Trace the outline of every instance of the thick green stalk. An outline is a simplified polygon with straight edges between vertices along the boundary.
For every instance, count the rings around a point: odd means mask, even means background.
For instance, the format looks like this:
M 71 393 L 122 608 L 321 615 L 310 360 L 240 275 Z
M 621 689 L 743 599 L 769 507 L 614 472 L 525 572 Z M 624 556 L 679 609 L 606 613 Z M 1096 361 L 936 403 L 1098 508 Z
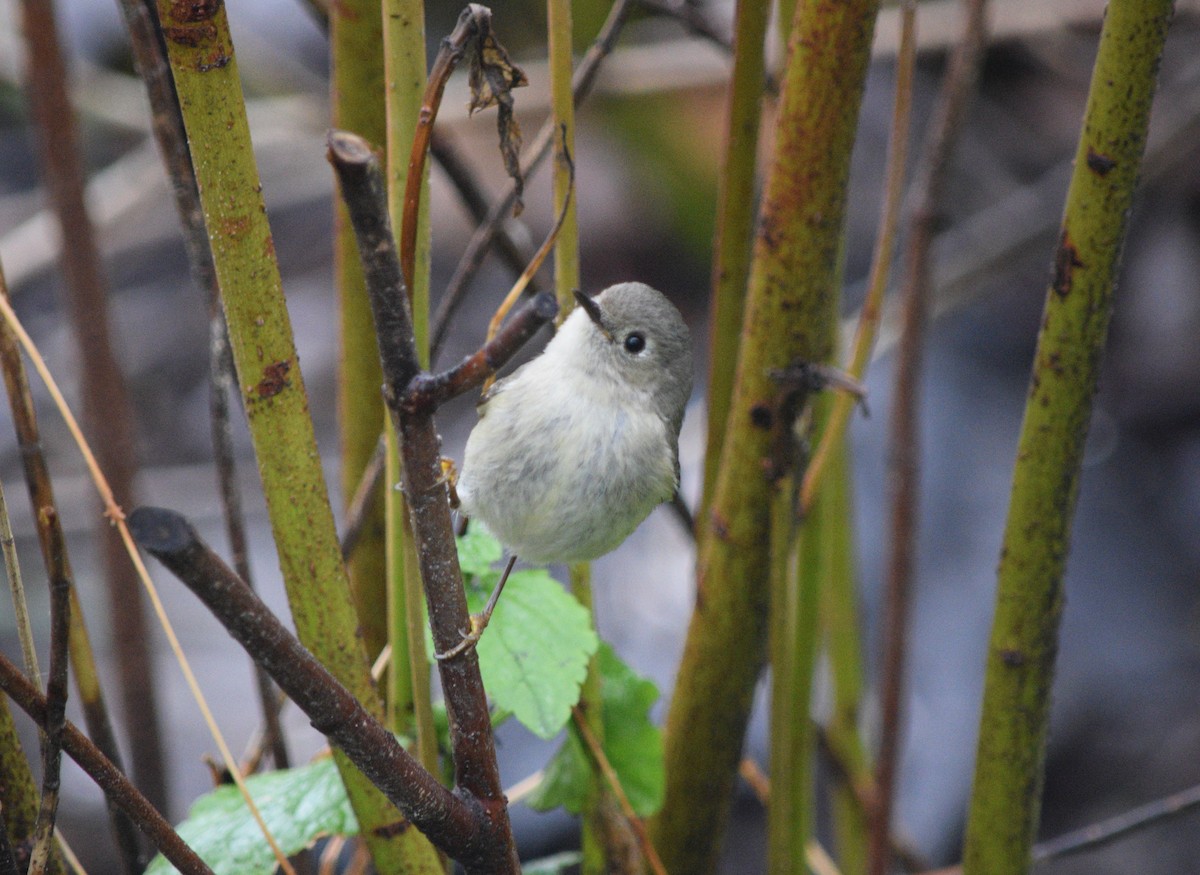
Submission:
M 697 518 L 703 520 L 715 484 L 726 428 L 734 376 L 732 364 L 737 358 L 752 250 L 758 141 L 765 76 L 765 35 L 770 15 L 770 4 L 761 0 L 739 0 L 734 23 L 733 63 L 726 123 L 725 161 L 718 181 L 717 228 L 714 246 L 712 319 L 707 400 L 708 427 L 702 500 Z
M 437 772 L 437 746 L 431 706 L 430 669 L 424 646 L 424 595 L 404 496 L 391 488 L 386 493 L 388 622 L 392 653 L 388 700 L 392 726 L 398 731 L 413 732 L 417 737 L 419 759 L 432 772 Z M 423 0 L 384 0 L 382 21 L 386 67 L 386 144 L 389 211 L 393 227 L 403 236 L 401 227 L 409 160 L 426 82 L 425 26 Z M 429 267 L 431 248 L 428 166 L 422 179 L 415 240 L 414 267 L 409 290 L 418 355 L 422 366 L 428 366 Z M 398 483 L 402 478 L 396 433 L 389 423 L 386 430 L 387 452 L 387 484 Z
M 338 403 L 343 501 L 349 502 L 376 447 L 381 428 L 386 420 L 380 392 L 383 380 L 375 338 L 375 332 L 354 235 L 340 196 L 334 196 L 334 276 L 340 320 L 340 358 L 338 374 Z M 384 99 L 384 55 L 380 0 L 342 0 L 329 6 L 332 127 L 353 131 L 373 143 L 382 144 L 386 137 Z M 374 496 L 365 514 L 362 535 L 347 564 L 357 611 L 369 655 L 375 656 L 387 641 L 385 570 L 384 504 L 380 496 Z
M 766 656 L 769 549 L 769 483 L 762 463 L 777 436 L 771 404 L 778 390 L 769 372 L 796 361 L 821 362 L 832 353 L 838 295 L 836 283 L 848 172 L 878 3 L 873 0 L 818 0 L 797 5 L 779 103 L 779 115 L 751 268 L 746 313 L 726 437 L 711 510 L 702 523 L 712 529 L 702 540 L 697 570 L 698 596 L 668 721 L 666 745 L 667 779 L 665 808 L 654 824 L 654 841 L 670 873 L 707 872 L 714 866 L 739 758 L 754 687 Z
M 221 4 L 191 5 L 159 0 L 158 9 L 193 159 L 242 394 L 283 577 L 297 633 L 307 648 L 376 716 L 383 710 L 370 676 L 321 467 L 250 140 L 243 97 L 225 10 Z M 403 856 L 400 838 L 412 831 L 394 828 L 402 820 L 397 810 L 340 752 L 335 755 L 346 789 L 375 861 L 382 872 L 398 871 Z
M 1109 321 L 1116 273 L 1143 149 L 1160 58 L 1172 8 L 1171 0 L 1112 0 L 1105 17 L 1043 317 L 1020 438 L 998 578 L 997 606 L 989 648 L 977 763 L 964 852 L 965 875 L 1015 875 L 1029 871 L 1031 846 L 1039 815 L 1046 725 L 1062 605 L 1062 580 L 1092 399 Z
M 0 816 L 0 828 L 6 831 L 9 845 L 14 849 L 23 848 L 27 851 L 33 832 L 39 806 L 38 788 L 16 732 L 16 728 L 5 696 L 0 696 Z M 46 871 L 50 873 L 62 873 L 67 869 L 56 846 Z
M 866 750 L 858 731 L 858 719 L 864 688 L 860 618 L 857 596 L 849 457 L 844 440 L 830 458 L 828 473 L 821 491 L 826 517 L 835 521 L 827 530 L 828 570 L 826 585 L 822 592 L 821 619 L 833 682 L 833 713 L 825 731 L 832 747 L 839 755 L 841 764 L 847 769 L 846 782 L 839 782 L 833 792 L 833 813 L 836 854 L 841 875 L 862 875 L 867 863 L 868 822 L 855 787 L 871 786 L 872 778 Z

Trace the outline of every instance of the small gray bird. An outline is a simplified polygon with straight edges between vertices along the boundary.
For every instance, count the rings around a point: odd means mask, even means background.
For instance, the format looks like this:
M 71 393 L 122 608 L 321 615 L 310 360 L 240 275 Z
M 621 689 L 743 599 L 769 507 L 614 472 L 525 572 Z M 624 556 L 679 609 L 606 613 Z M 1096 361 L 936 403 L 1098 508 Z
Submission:
M 534 563 L 589 561 L 611 551 L 624 541 L 657 505 L 669 499 L 679 484 L 678 437 L 692 385 L 692 357 L 689 332 L 679 312 L 661 293 L 639 282 L 614 285 L 593 299 L 575 292 L 580 305 L 563 323 L 542 354 L 493 386 L 479 405 L 479 420 L 468 440 L 457 490 L 463 512 L 482 522 L 515 555 Z

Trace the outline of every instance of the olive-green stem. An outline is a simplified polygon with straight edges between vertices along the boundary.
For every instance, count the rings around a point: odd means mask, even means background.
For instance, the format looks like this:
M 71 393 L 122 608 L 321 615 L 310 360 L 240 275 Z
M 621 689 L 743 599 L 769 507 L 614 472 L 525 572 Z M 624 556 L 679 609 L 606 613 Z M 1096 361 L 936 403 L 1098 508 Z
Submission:
M 738 0 L 734 24 L 733 63 L 727 108 L 725 155 L 718 181 L 717 224 L 713 263 L 709 375 L 706 396 L 708 422 L 702 500 L 695 518 L 704 520 L 715 484 L 726 428 L 738 350 L 752 250 L 754 223 L 758 141 L 765 76 L 765 35 L 770 15 L 770 4 L 761 0 Z M 701 525 L 697 534 L 701 535 L 708 530 Z
M 424 645 L 424 597 L 405 499 L 397 489 L 386 490 L 388 620 L 393 662 L 389 676 L 389 713 L 394 730 L 411 732 L 416 736 L 419 760 L 433 773 L 437 773 L 437 743 L 432 714 L 430 668 Z M 402 221 L 409 160 L 426 82 L 425 22 L 423 0 L 383 0 L 384 50 L 386 62 L 387 172 L 389 211 L 394 228 L 402 235 Z M 429 262 L 432 242 L 429 224 L 429 182 L 427 165 L 421 178 L 409 291 L 418 356 L 422 366 L 428 366 Z M 386 429 L 387 457 L 387 484 L 399 483 L 402 478 L 397 435 L 389 423 Z
M 40 671 L 27 602 L 3 485 L 0 483 L 0 548 L 3 552 L 4 565 L 13 605 L 14 620 L 22 652 L 23 666 L 26 674 L 34 683 L 39 684 L 42 676 Z
M 577 199 L 572 197 L 575 120 L 572 84 L 573 70 L 572 13 L 570 0 L 547 0 L 548 52 L 552 112 L 558 136 L 554 137 L 553 197 L 555 214 L 563 215 L 553 251 L 556 296 L 560 304 L 559 323 L 569 315 L 575 305 L 573 290 L 581 288 Z M 583 872 L 587 875 L 602 875 L 609 870 L 610 850 L 605 837 L 622 832 L 605 827 L 605 818 L 620 818 L 619 810 L 600 774 L 593 771 L 586 805 L 582 817 Z M 604 735 L 599 676 L 593 659 L 580 695 L 580 706 L 590 731 L 602 744 Z M 594 608 L 592 596 L 590 566 L 579 562 L 569 568 L 571 591 L 590 613 Z
M 795 518 L 796 476 L 790 473 L 777 487 L 771 499 L 771 581 L 769 638 L 771 647 L 772 687 L 770 728 L 771 748 L 770 770 L 772 791 L 768 808 L 768 872 L 772 875 L 807 874 L 806 847 L 814 825 L 813 740 L 810 712 L 813 675 L 817 651 L 818 607 L 823 578 L 822 558 L 830 522 L 825 518 L 823 498 L 815 504 L 800 531 Z
M 340 356 L 337 380 L 343 502 L 349 503 L 376 447 L 380 429 L 386 418 L 379 389 L 383 381 L 375 339 L 375 332 L 354 236 L 342 199 L 334 194 L 334 281 L 339 304 Z M 353 131 L 374 144 L 385 143 L 384 69 L 383 30 L 380 0 L 342 0 L 329 6 L 329 30 L 331 61 L 331 107 L 333 128 Z M 360 537 L 348 561 L 352 591 L 368 654 L 373 659 L 387 642 L 386 597 L 384 506 L 380 493 L 369 499 Z
M 712 529 L 701 541 L 697 572 L 698 596 L 666 729 L 667 800 L 651 834 L 669 872 L 711 872 L 723 830 L 755 685 L 766 658 L 770 487 L 763 464 L 774 436 L 768 414 L 777 388 L 769 373 L 792 362 L 822 362 L 831 356 L 838 299 L 836 281 L 849 166 L 878 3 L 873 0 L 818 0 L 797 5 L 779 103 L 779 113 L 750 274 L 746 313 L 726 436 L 710 513 L 702 523 Z
M 989 646 L 977 762 L 964 851 L 965 875 L 1016 875 L 1030 869 L 1030 850 L 1039 815 L 1047 715 L 1062 607 L 1062 582 L 1082 458 L 1100 360 L 1107 333 L 1117 268 L 1144 145 L 1159 61 L 1172 9 L 1171 0 L 1112 0 L 1104 21 L 1038 341 L 1018 448 L 1009 510 L 998 573 L 997 607 Z
M 6 832 L 9 846 L 15 848 L 27 847 L 32 835 L 39 808 L 38 789 L 18 736 L 6 697 L 0 696 L 0 816 L 0 828 Z M 57 875 L 66 871 L 60 854 L 55 848 L 46 871 Z
M 245 107 L 225 9 L 219 4 L 196 6 L 159 0 L 158 10 L 193 159 L 237 371 L 282 574 L 297 633 L 304 644 L 371 713 L 382 717 L 382 706 L 372 682 L 336 534 L 331 506 L 322 472 L 250 140 Z M 396 809 L 340 752 L 334 755 L 374 861 L 382 872 L 398 871 L 403 858 L 402 837 L 413 831 L 393 828 L 402 819 Z
M 836 853 L 841 875 L 862 875 L 866 866 L 868 820 L 855 787 L 870 786 L 873 780 L 866 750 L 858 730 L 859 712 L 864 690 L 860 617 L 857 595 L 849 456 L 845 441 L 830 457 L 828 472 L 822 489 L 824 518 L 835 521 L 825 528 L 828 562 L 826 584 L 822 591 L 821 620 L 833 683 L 833 711 L 825 732 L 831 747 L 842 753 L 841 765 L 847 769 L 846 780 L 833 789 L 833 814 Z
M 916 53 L 916 0 L 903 0 L 900 11 L 901 29 L 897 57 L 893 112 L 890 130 L 883 202 L 865 297 L 859 315 L 847 370 L 854 379 L 862 381 L 874 348 L 892 261 L 904 194 Z M 811 504 L 824 471 L 836 449 L 842 447 L 850 418 L 859 400 L 845 392 L 836 395 L 829 423 L 814 451 L 802 482 L 800 494 L 801 512 Z

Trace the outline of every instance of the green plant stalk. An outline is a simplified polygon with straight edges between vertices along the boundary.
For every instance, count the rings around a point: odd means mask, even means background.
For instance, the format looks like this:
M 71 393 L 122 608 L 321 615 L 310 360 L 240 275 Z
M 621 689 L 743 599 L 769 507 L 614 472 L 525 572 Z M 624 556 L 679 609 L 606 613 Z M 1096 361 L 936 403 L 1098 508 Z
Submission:
M 0 695 L 0 815 L 0 828 L 5 829 L 11 848 L 27 848 L 32 836 L 39 807 L 39 792 L 21 745 L 6 697 Z M 66 868 L 56 842 L 46 872 L 58 875 L 65 872 Z
M 392 644 L 392 668 L 389 674 L 389 713 L 395 731 L 412 731 L 417 739 L 418 757 L 431 773 L 437 772 L 437 743 L 432 714 L 430 671 L 424 641 L 424 596 L 405 498 L 398 490 L 388 489 L 385 496 L 388 552 L 387 575 L 389 639 Z M 384 0 L 383 32 L 386 69 L 387 165 L 389 211 L 393 227 L 400 233 L 409 160 L 426 82 L 424 5 L 420 0 Z M 427 165 L 421 187 L 413 276 L 409 291 L 418 353 L 422 367 L 429 364 L 428 319 L 429 312 L 431 235 L 429 224 L 429 181 Z M 401 481 L 398 436 L 389 421 L 386 429 L 388 485 Z
M 770 642 L 772 671 L 770 776 L 772 789 L 768 811 L 768 872 L 807 875 L 806 848 L 814 828 L 814 735 L 811 714 L 812 691 L 818 650 L 821 595 L 829 588 L 834 542 L 847 522 L 831 515 L 831 487 L 824 488 L 800 527 L 797 515 L 800 471 L 793 471 L 781 480 L 771 498 Z M 820 428 L 827 427 L 832 398 L 818 398 L 816 404 Z
M 698 595 L 666 730 L 666 805 L 654 823 L 653 840 L 669 872 L 707 872 L 713 868 L 727 813 L 754 688 L 766 656 L 769 553 L 769 484 L 762 464 L 773 438 L 770 413 L 777 388 L 768 373 L 795 361 L 821 362 L 832 354 L 838 296 L 836 282 L 849 166 L 877 9 L 876 0 L 820 1 L 797 5 L 789 61 L 784 71 L 773 154 L 768 172 L 750 276 L 746 313 L 723 456 L 698 562 Z
M 382 717 L 382 706 L 372 682 L 340 551 L 294 344 L 250 140 L 243 97 L 225 10 L 221 4 L 194 6 L 159 0 L 158 11 L 193 158 L 236 366 L 281 569 L 297 633 L 303 643 L 372 714 Z M 398 871 L 404 856 L 402 838 L 412 830 L 395 830 L 401 818 L 395 806 L 336 750 L 335 759 L 374 861 L 383 873 Z
M 338 402 L 343 500 L 349 502 L 375 449 L 381 427 L 387 421 L 379 389 L 383 381 L 375 339 L 374 327 L 354 235 L 342 199 L 334 194 L 334 280 L 338 298 L 340 349 L 338 376 Z M 379 0 L 342 0 L 329 6 L 332 123 L 335 128 L 354 131 L 372 143 L 381 144 L 386 140 L 382 19 Z M 376 495 L 367 510 L 362 535 L 347 563 L 353 595 L 368 654 L 373 659 L 387 642 L 386 601 L 386 571 L 384 506 L 381 497 Z
M 560 308 L 559 325 L 575 307 L 573 290 L 581 288 L 577 199 L 572 197 L 575 120 L 572 84 L 573 69 L 572 13 L 570 0 L 547 0 L 548 50 L 552 111 L 558 135 L 554 139 L 553 199 L 555 216 L 565 213 L 555 244 L 554 253 L 555 289 Z M 620 816 L 611 794 L 598 771 L 594 771 L 582 820 L 583 875 L 602 875 L 609 870 L 610 849 L 605 836 L 616 833 L 605 826 L 606 817 Z M 590 731 L 603 744 L 604 732 L 599 676 L 594 657 L 580 695 L 580 705 Z M 570 589 L 580 603 L 594 612 L 589 563 L 577 563 L 569 567 Z
M 388 490 L 385 500 L 388 529 L 388 609 L 392 662 L 389 678 L 389 702 L 394 729 L 414 732 L 418 758 L 431 774 L 438 774 L 438 742 L 430 684 L 430 662 L 425 652 L 425 595 L 406 503 L 400 490 Z M 425 7 L 421 0 L 384 0 L 383 14 L 388 120 L 386 177 L 392 227 L 400 229 L 409 157 L 425 87 Z M 430 224 L 430 173 L 427 165 L 421 187 L 412 287 L 409 291 L 418 356 L 423 367 L 430 363 L 430 260 L 433 246 Z M 389 484 L 401 483 L 400 443 L 389 420 L 385 433 Z
M 828 559 L 826 584 L 822 591 L 821 619 L 833 683 L 833 712 L 826 731 L 831 747 L 840 752 L 849 783 L 862 787 L 871 785 L 873 778 L 866 750 L 858 731 L 859 711 L 865 687 L 854 550 L 850 468 L 848 448 L 844 439 L 830 458 L 828 472 L 822 491 L 826 517 L 835 523 L 826 527 Z M 866 870 L 869 824 L 854 787 L 840 782 L 833 791 L 833 816 L 838 864 L 842 875 L 860 875 Z
M 703 519 L 712 499 L 726 429 L 734 374 L 731 365 L 737 358 L 752 250 L 758 142 L 765 75 L 765 36 L 770 15 L 770 3 L 759 0 L 738 0 L 734 24 L 733 64 L 727 113 L 724 163 L 718 180 L 717 223 L 712 276 L 713 294 L 707 402 L 708 423 L 702 498 L 696 519 Z M 698 535 L 708 530 L 700 525 Z
M 1046 725 L 1062 605 L 1062 580 L 1091 405 L 1110 316 L 1116 273 L 1146 134 L 1158 66 L 1172 9 L 1171 0 L 1114 0 L 1108 5 L 1095 65 L 1034 362 L 1022 428 L 998 576 L 997 605 L 988 654 L 979 744 L 964 854 L 964 875 L 1015 875 L 1030 869 L 1030 851 L 1039 815 Z

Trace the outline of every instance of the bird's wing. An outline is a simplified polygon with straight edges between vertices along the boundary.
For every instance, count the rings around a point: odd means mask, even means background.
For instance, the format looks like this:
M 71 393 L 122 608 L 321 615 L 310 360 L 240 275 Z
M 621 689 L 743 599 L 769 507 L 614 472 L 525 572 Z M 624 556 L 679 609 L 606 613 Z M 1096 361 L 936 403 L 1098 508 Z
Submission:
M 497 380 L 485 391 L 476 403 L 477 416 L 481 418 L 485 415 L 488 403 L 506 390 L 513 380 L 519 373 L 521 369 L 519 369 L 512 374 Z

